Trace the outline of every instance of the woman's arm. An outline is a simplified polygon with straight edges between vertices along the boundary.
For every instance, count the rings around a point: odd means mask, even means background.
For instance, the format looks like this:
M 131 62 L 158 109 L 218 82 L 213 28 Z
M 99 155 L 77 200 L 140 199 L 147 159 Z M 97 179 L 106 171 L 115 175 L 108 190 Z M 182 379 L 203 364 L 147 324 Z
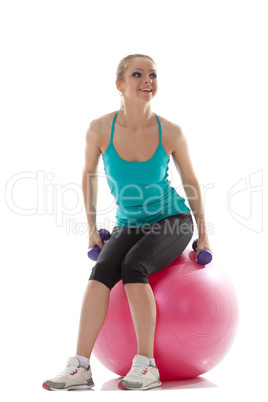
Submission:
M 174 125 L 174 132 L 172 133 L 174 146 L 174 150 L 172 153 L 172 157 L 179 174 L 180 174 L 182 182 L 188 201 L 196 222 L 198 231 L 198 245 L 196 251 L 196 255 L 202 250 L 206 249 L 211 251 L 207 235 L 203 204 L 202 200 L 200 187 L 196 176 L 193 167 L 190 156 L 186 139 L 181 129 L 178 125 Z
M 93 120 L 90 125 L 86 133 L 85 161 L 82 177 L 82 187 L 87 220 L 89 228 L 89 232 L 97 230 L 96 225 L 96 213 L 97 203 L 98 183 L 97 170 L 98 162 L 101 152 L 99 144 L 99 138 L 97 125 L 97 120 Z

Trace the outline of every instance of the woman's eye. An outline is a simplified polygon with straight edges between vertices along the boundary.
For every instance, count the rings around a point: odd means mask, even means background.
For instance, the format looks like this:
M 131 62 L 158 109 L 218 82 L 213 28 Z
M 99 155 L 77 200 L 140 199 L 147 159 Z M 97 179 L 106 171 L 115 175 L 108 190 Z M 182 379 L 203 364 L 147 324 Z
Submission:
M 136 76 L 138 73 L 140 77 L 140 73 L 138 72 L 136 72 L 132 74 L 132 76 Z
M 131 75 L 134 76 L 136 76 L 138 74 L 140 77 L 141 73 L 139 72 L 135 72 Z M 150 75 L 154 77 L 152 78 L 157 78 L 157 75 L 154 73 L 153 73 Z

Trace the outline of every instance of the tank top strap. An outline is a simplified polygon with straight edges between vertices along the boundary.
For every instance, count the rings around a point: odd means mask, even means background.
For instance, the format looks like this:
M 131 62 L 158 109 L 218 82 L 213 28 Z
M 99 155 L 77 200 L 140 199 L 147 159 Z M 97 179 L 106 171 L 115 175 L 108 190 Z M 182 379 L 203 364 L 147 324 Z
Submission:
M 158 115 L 155 113 L 156 116 L 158 121 L 159 135 L 159 142 L 162 146 L 162 136 L 161 125 Z
M 110 143 L 112 143 L 113 139 L 114 129 L 116 117 L 119 111 L 120 110 L 116 111 L 113 121 L 112 126 L 111 132 Z

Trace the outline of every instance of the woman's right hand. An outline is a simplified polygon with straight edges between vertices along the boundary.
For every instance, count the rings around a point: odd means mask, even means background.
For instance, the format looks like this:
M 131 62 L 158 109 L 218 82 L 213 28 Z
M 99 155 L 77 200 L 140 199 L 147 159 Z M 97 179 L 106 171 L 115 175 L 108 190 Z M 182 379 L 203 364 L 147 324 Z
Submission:
M 94 247 L 96 245 L 98 245 L 101 250 L 106 242 L 105 240 L 103 244 L 98 230 L 94 230 L 89 233 L 89 242 L 88 249 L 90 249 Z

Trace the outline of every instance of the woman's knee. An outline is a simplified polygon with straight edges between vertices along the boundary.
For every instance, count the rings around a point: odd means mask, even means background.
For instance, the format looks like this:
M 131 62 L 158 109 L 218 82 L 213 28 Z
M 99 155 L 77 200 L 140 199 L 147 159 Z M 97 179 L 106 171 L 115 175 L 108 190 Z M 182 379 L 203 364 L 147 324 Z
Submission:
M 90 280 L 101 283 L 107 287 L 111 290 L 120 279 L 120 276 L 115 272 L 111 269 L 107 269 L 107 264 L 103 264 L 99 262 L 92 268 L 92 270 L 89 279 Z M 97 284 L 94 285 L 97 286 Z
M 89 279 L 88 283 L 88 287 L 87 289 L 91 291 L 92 290 L 93 290 L 99 293 L 100 292 L 108 291 L 111 290 L 109 285 L 108 287 L 107 284 L 104 283 L 104 281 L 96 279 Z
M 144 265 L 139 261 L 135 261 L 128 259 L 130 258 L 125 258 L 122 263 L 121 268 L 121 276 L 123 284 L 124 285 L 127 283 L 149 283 L 148 278 L 148 272 L 146 266 Z

